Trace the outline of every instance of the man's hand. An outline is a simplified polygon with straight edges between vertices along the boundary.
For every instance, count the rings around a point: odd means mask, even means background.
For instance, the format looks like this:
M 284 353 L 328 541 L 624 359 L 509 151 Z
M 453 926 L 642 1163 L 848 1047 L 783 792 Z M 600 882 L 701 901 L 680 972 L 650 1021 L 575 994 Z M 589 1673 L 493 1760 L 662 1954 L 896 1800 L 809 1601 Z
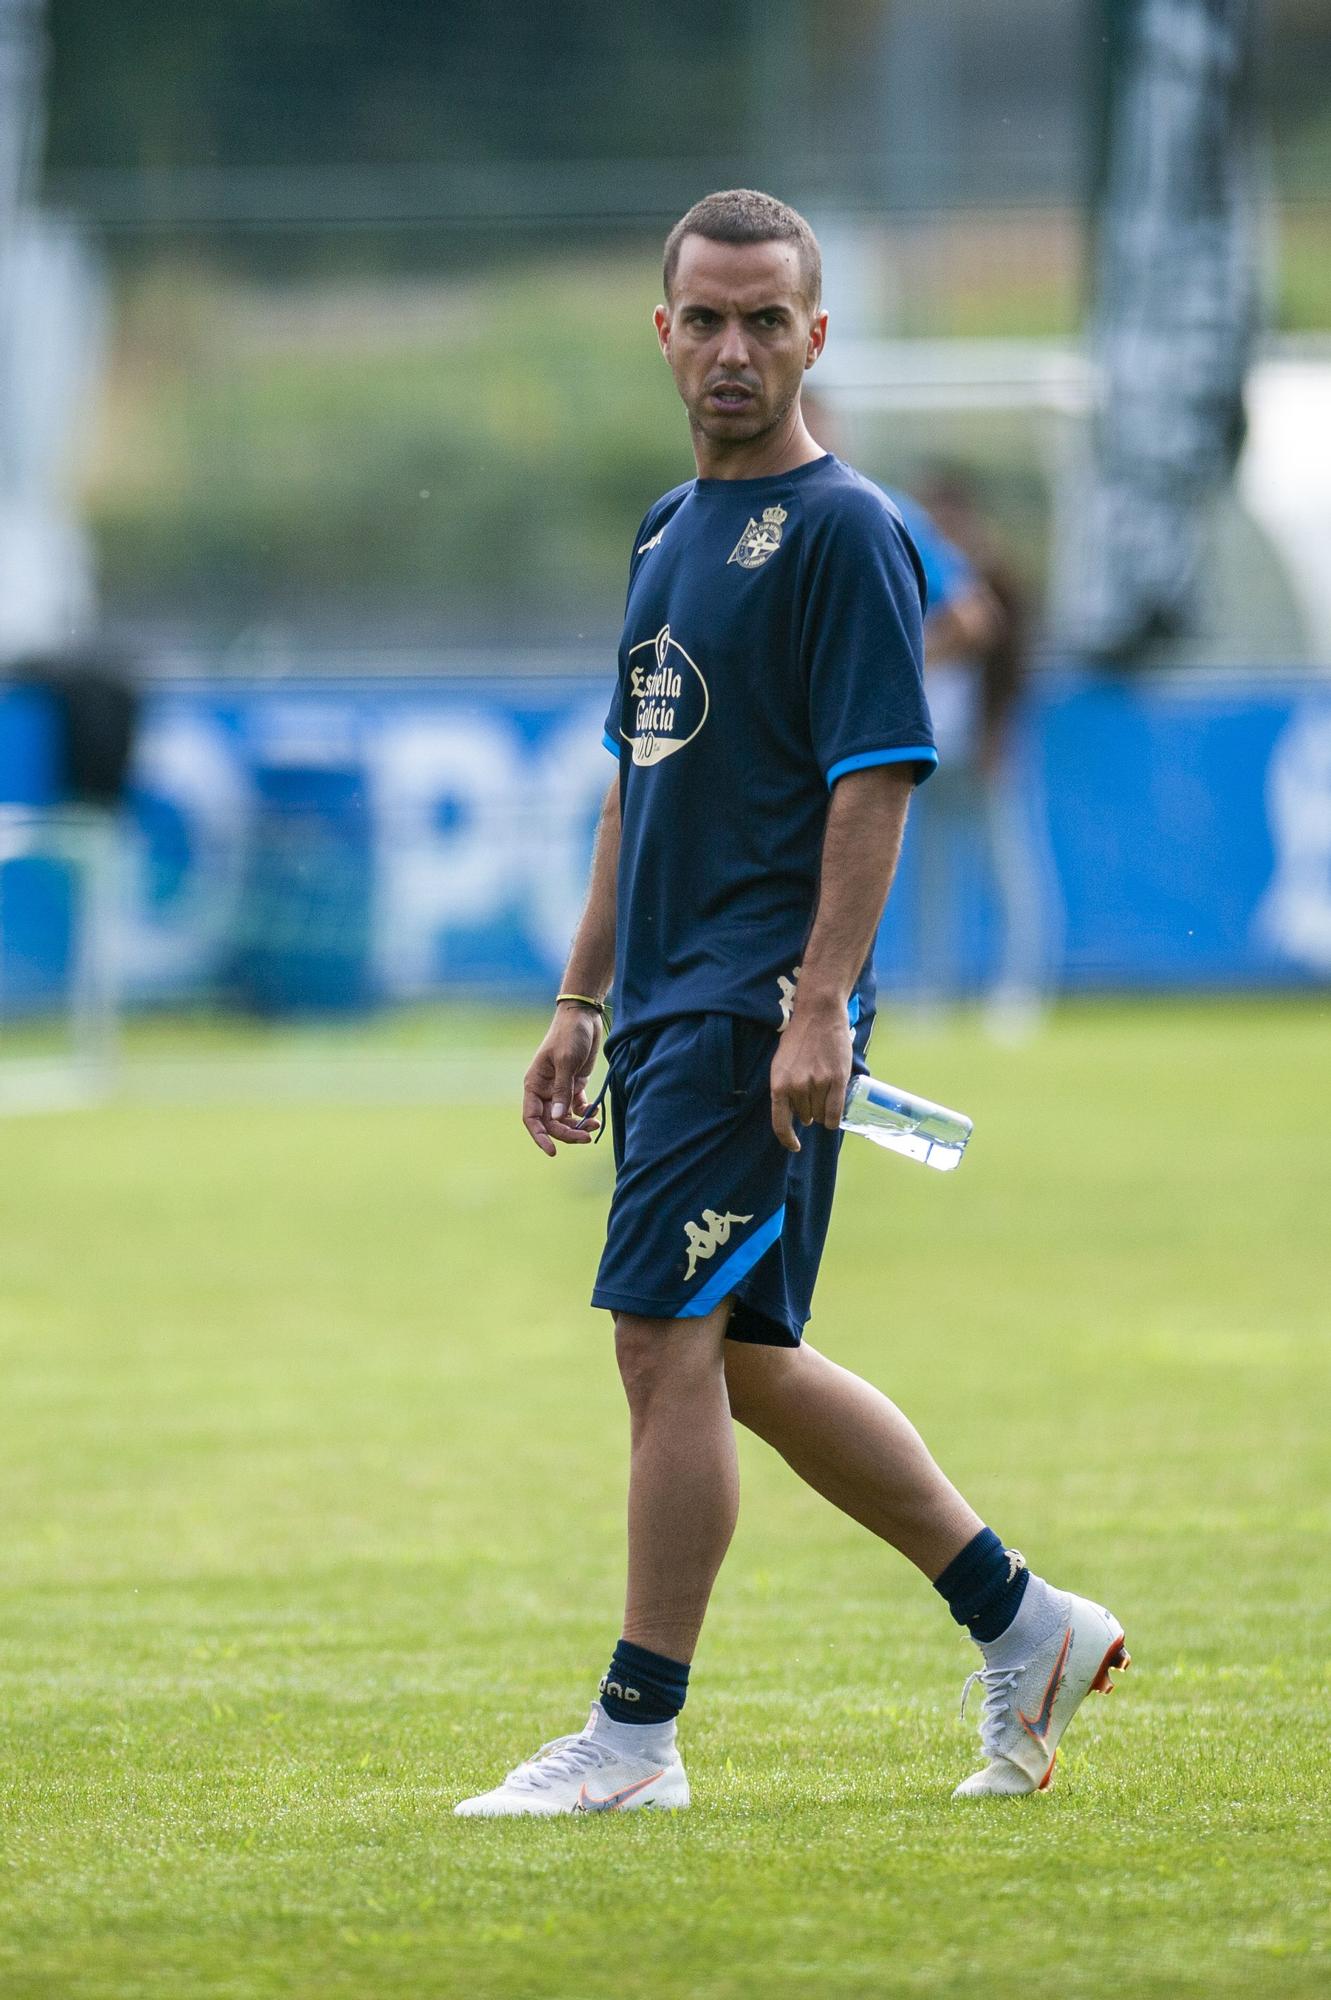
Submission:
M 575 1121 L 586 1112 L 585 1086 L 599 1050 L 603 1030 L 600 1016 L 587 1007 L 565 1002 L 556 1008 L 554 1019 L 524 1078 L 523 1122 L 537 1146 L 550 1157 L 556 1157 L 555 1140 L 568 1144 L 588 1144 L 600 1127 L 596 1118 L 580 1129 Z
M 792 1017 L 781 1036 L 770 1073 L 773 1130 L 783 1146 L 794 1153 L 801 1150 L 793 1122 L 820 1123 L 835 1131 L 841 1122 L 852 1065 L 853 1040 L 844 1003 L 837 1001 L 819 1004 L 799 994 Z

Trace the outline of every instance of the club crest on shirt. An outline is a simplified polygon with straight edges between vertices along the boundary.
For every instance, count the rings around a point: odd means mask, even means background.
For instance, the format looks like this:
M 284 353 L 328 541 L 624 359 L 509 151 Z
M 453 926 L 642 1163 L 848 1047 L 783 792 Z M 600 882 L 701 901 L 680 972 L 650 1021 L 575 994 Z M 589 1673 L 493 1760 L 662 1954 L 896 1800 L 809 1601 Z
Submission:
M 788 517 L 787 510 L 777 505 L 764 509 L 761 522 L 751 518 L 728 560 L 728 564 L 736 563 L 747 569 L 755 569 L 763 565 L 777 550 L 781 543 L 783 525 Z
M 629 649 L 622 733 L 631 746 L 634 766 L 653 766 L 683 748 L 697 736 L 707 719 L 710 700 L 706 682 L 695 662 L 672 635 L 668 623 L 652 639 L 641 642 Z

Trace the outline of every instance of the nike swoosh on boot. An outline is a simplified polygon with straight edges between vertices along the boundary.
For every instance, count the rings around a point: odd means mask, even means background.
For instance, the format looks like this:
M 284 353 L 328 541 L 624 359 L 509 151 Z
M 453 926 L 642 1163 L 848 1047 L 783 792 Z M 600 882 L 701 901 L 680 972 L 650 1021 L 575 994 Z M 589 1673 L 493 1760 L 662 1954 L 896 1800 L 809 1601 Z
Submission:
M 589 1796 L 585 1782 L 581 1788 L 576 1810 L 587 1812 L 600 1812 L 620 1809 L 632 1798 L 658 1780 L 663 1774 L 663 1770 L 659 1770 L 603 1799 L 594 1799 Z

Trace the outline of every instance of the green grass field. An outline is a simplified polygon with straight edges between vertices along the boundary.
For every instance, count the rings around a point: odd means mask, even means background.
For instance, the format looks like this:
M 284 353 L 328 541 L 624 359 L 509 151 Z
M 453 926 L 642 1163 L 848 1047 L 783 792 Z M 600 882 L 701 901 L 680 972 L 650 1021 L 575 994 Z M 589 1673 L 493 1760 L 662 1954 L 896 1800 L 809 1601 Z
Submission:
M 605 1320 L 585 1307 L 609 1181 L 608 1149 L 546 1163 L 499 1105 L 143 1104 L 0 1122 L 0 1676 L 0 1991 L 7 2000 L 300 1996 L 731 2000 L 924 1995 L 1316 1995 L 1331 1987 L 1328 1705 L 1331 1351 L 1327 1004 L 1070 1008 L 1029 1051 L 997 1052 L 963 1024 L 928 1039 L 879 1029 L 877 1070 L 974 1112 L 978 1137 L 953 1178 L 850 1146 L 812 1334 L 901 1399 L 980 1510 L 1040 1568 L 1120 1611 L 1136 1663 L 1111 1701 L 1091 1701 L 1069 1734 L 1051 1794 L 1018 1802 L 950 1803 L 976 1745 L 955 1709 L 971 1651 L 920 1579 L 746 1443 L 742 1524 L 714 1603 L 683 1728 L 696 1809 L 534 1824 L 454 1822 L 447 1808 L 550 1735 L 579 1725 L 618 1628 L 625 1432 Z M 524 1052 L 530 1023 L 514 1018 L 494 1046 Z

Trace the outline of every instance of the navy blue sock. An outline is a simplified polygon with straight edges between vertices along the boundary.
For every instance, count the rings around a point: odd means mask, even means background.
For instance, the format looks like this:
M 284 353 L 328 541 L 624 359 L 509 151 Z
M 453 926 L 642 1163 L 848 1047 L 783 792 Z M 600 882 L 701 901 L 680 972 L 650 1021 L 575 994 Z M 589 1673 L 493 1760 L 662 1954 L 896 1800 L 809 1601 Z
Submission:
M 969 1542 L 935 1580 L 934 1588 L 943 1596 L 955 1621 L 966 1627 L 974 1638 L 985 1643 L 998 1638 L 1014 1619 L 1029 1581 L 1029 1573 L 1022 1559 L 1006 1549 L 999 1537 L 986 1526 Z
M 687 1692 L 689 1666 L 635 1645 L 622 1637 L 617 1644 L 609 1669 L 600 1684 L 599 1696 L 603 1709 L 615 1722 L 643 1724 L 659 1723 L 673 1719 L 683 1708 Z

